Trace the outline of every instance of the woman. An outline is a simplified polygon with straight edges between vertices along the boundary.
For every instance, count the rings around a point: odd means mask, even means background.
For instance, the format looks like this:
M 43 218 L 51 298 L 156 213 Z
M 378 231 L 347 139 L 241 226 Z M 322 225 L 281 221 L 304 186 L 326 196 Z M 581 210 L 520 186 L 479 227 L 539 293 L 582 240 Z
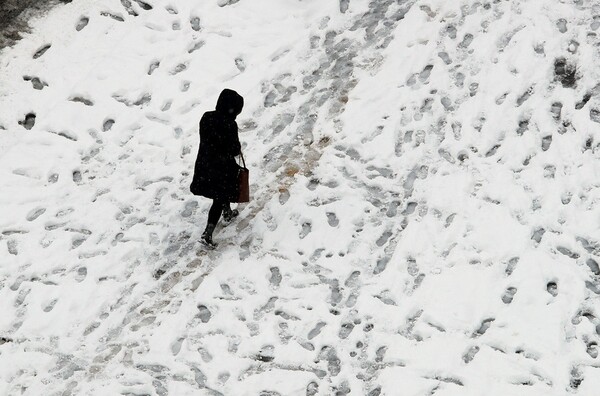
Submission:
M 234 158 L 240 154 L 241 150 L 238 134 L 238 127 L 235 120 L 242 110 L 244 101 L 238 93 L 229 89 L 224 89 L 219 96 L 215 111 L 206 112 L 200 122 L 200 144 L 190 191 L 195 195 L 200 195 L 214 200 L 210 209 L 206 228 L 201 238 L 201 242 L 210 249 L 216 248 L 217 244 L 213 242 L 212 235 L 222 213 L 226 223 L 239 214 L 237 210 L 231 210 L 230 203 L 236 201 L 239 193 L 238 178 L 239 166 Z

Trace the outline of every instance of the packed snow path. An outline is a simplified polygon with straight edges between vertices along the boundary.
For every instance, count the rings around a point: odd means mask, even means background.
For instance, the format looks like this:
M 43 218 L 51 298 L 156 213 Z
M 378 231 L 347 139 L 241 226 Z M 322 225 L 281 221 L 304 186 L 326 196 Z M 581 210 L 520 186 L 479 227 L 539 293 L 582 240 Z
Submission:
M 34 25 L 37 29 L 0 57 L 0 395 L 533 395 L 596 394 L 600 388 L 599 338 L 600 334 L 600 163 L 599 6 L 586 2 L 527 1 L 449 2 L 439 0 L 241 1 L 80 0 L 58 8 Z M 238 90 L 247 101 L 238 122 L 252 177 L 253 201 L 241 207 L 240 219 L 216 232 L 219 250 L 207 253 L 198 244 L 210 202 L 188 192 L 198 141 L 197 122 L 204 111 L 212 110 L 219 92 L 226 87 Z

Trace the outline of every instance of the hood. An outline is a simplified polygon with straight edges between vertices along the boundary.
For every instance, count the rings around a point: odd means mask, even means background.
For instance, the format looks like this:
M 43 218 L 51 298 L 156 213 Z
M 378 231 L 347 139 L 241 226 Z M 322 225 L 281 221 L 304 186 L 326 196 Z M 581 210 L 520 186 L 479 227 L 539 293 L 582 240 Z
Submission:
M 241 113 L 243 106 L 244 102 L 243 97 L 236 92 L 230 89 L 224 89 L 221 93 L 217 101 L 216 110 L 221 113 L 225 114 L 234 118 Z

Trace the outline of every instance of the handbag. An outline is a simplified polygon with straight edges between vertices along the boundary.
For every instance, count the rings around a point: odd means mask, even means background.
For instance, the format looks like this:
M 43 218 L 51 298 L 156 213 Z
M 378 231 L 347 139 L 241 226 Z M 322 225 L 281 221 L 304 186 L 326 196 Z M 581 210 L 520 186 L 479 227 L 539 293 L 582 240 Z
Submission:
M 249 171 L 246 166 L 243 154 L 240 152 L 242 162 L 242 166 L 240 166 L 238 174 L 238 186 L 239 191 L 238 198 L 235 202 L 240 203 L 245 203 L 250 201 L 249 176 Z

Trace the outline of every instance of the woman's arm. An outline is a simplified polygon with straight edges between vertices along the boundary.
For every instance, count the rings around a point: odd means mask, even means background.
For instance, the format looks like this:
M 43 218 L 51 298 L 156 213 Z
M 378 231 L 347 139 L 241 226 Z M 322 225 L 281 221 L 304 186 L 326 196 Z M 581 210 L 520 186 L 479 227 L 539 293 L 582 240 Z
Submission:
M 230 139 L 228 146 L 229 147 L 231 156 L 238 156 L 241 152 L 241 144 L 239 140 L 238 129 L 237 123 L 234 121 L 232 124 L 228 135 Z

